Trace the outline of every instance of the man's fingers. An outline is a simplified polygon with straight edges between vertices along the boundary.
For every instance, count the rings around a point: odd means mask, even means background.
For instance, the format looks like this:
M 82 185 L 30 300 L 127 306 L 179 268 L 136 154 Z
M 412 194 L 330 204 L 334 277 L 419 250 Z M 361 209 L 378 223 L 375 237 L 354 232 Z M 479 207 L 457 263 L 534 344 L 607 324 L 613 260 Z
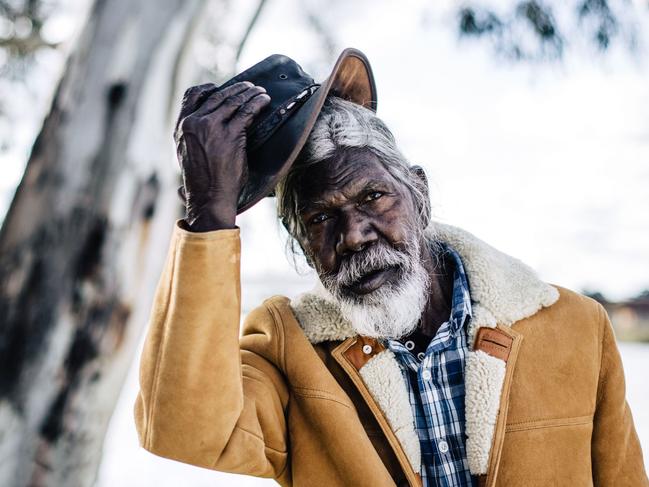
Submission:
M 245 92 L 254 86 L 254 84 L 248 81 L 238 82 L 223 89 L 212 93 L 202 101 L 201 105 L 191 114 L 198 117 L 203 116 L 213 111 L 225 100 Z
M 265 92 L 265 88 L 250 83 L 246 88 L 240 91 L 234 91 L 223 93 L 222 92 L 214 93 L 209 99 L 204 102 L 194 115 L 200 117 L 208 114 L 218 109 L 218 117 L 224 120 L 228 120 L 238 108 L 254 96 Z
M 194 111 L 198 107 L 201 102 L 218 88 L 216 84 L 212 83 L 207 83 L 199 85 L 192 86 L 185 91 L 181 104 L 181 105 L 185 110 Z
M 267 94 L 263 93 L 253 97 L 247 102 L 239 107 L 239 108 L 229 122 L 237 126 L 240 128 L 245 128 L 249 127 L 256 116 L 270 101 L 270 98 Z
M 207 83 L 205 84 L 193 86 L 187 89 L 184 93 L 178 118 L 177 117 L 176 128 L 177 128 L 181 120 L 188 116 L 198 108 L 202 102 L 212 94 L 218 87 L 213 83 Z
M 218 86 L 213 83 L 208 83 L 191 87 L 185 91 L 181 105 L 181 109 L 175 125 L 175 130 L 177 133 L 180 123 L 187 117 L 193 114 L 209 99 L 214 97 L 218 100 L 222 100 L 228 97 L 244 91 L 248 88 L 254 86 L 252 82 L 245 81 L 236 83 L 218 91 Z
M 232 97 L 225 101 L 219 111 L 225 120 L 233 119 L 241 109 L 245 109 L 246 105 L 256 98 L 260 98 L 270 102 L 270 98 L 263 87 L 259 86 L 256 86 L 236 97 Z

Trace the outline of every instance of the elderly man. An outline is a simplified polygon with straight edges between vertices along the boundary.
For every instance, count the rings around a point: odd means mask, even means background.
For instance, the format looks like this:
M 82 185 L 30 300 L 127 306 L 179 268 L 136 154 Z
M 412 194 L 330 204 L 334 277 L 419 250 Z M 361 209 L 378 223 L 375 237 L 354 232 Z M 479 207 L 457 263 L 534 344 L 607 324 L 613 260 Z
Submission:
M 271 478 L 286 486 L 471 486 L 649 486 L 625 393 L 623 371 L 611 325 L 603 308 L 591 299 L 539 280 L 529 268 L 460 229 L 431 221 L 427 182 L 422 170 L 408 164 L 384 123 L 375 115 L 376 95 L 369 63 L 359 51 L 347 49 L 321 87 L 288 58 L 273 55 L 222 86 L 202 85 L 187 91 L 175 133 L 183 175 L 187 217 L 175 226 L 168 259 L 157 290 L 141 364 L 141 389 L 134 409 L 141 445 L 155 454 L 206 468 Z M 315 290 L 296 299 L 273 296 L 249 314 L 240 333 L 239 241 L 236 215 L 273 191 L 280 219 L 320 279 Z

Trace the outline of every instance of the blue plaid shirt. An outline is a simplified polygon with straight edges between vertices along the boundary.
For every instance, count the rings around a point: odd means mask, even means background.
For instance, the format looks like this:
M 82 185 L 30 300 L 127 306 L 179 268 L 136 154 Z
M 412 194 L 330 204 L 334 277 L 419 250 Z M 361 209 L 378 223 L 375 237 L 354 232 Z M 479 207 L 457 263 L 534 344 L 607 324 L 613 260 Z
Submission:
M 451 314 L 449 320 L 441 325 L 425 351 L 415 357 L 409 350 L 413 348 L 413 343 L 388 340 L 388 348 L 394 352 L 399 362 L 408 386 L 411 404 L 421 447 L 422 459 L 421 474 L 424 487 L 431 486 L 440 487 L 477 486 L 477 478 L 470 474 L 466 453 L 465 440 L 465 392 L 464 375 L 468 337 L 467 326 L 472 312 L 467 278 L 459 255 L 447 245 L 445 249 L 455 264 Z

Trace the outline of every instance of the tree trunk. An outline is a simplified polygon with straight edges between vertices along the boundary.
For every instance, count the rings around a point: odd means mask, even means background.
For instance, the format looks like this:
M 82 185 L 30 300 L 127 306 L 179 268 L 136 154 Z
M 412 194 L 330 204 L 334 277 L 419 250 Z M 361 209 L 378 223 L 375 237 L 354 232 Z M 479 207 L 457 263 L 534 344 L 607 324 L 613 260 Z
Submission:
M 27 167 L 0 234 L 0 486 L 91 486 L 95 479 L 105 431 L 130 361 L 147 316 L 174 219 L 181 213 L 175 194 L 178 178 L 171 133 L 178 97 L 176 86 L 185 86 L 189 80 L 181 66 L 184 50 L 204 0 L 97 0 L 57 90 L 51 110 L 34 145 Z

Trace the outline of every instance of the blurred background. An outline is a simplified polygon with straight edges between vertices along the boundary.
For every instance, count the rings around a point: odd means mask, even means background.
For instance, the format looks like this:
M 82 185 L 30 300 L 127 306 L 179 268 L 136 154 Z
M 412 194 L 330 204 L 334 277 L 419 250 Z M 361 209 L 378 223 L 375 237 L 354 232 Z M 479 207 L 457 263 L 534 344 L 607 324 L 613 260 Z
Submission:
M 431 183 L 434 212 L 438 220 L 462 227 L 535 268 L 543 279 L 590 295 L 605 304 L 615 326 L 627 378 L 627 394 L 646 456 L 649 461 L 649 76 L 649 3 L 645 0 L 475 0 L 459 1 L 225 0 L 1 0 L 0 5 L 0 263 L 0 486 L 94 486 L 259 485 L 268 481 L 213 472 L 158 458 L 139 448 L 131 411 L 137 390 L 138 357 L 154 290 L 174 222 L 183 213 L 175 191 L 180 182 L 171 133 L 183 91 L 193 83 L 221 82 L 274 52 L 289 55 L 319 82 L 327 75 L 341 49 L 350 46 L 363 50 L 372 62 L 378 89 L 378 114 L 388 123 L 407 158 L 425 168 Z M 292 263 L 270 198 L 239 217 L 242 234 L 242 289 L 244 313 L 271 294 L 295 295 L 312 287 L 314 278 L 302 262 Z

